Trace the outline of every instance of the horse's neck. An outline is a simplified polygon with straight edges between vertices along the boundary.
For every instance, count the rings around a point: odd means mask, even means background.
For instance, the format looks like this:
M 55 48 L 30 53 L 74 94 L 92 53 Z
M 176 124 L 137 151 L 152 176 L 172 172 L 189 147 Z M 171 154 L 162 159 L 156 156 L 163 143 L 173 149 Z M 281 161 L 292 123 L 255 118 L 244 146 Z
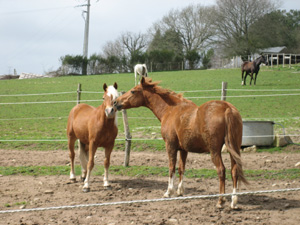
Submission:
M 175 106 L 182 103 L 182 100 L 181 100 L 177 97 L 170 95 L 166 95 L 162 96 L 156 93 L 154 94 L 149 93 L 146 98 L 147 98 L 147 100 L 146 107 L 150 109 L 161 122 L 162 117 L 165 115 L 166 111 Z
M 108 119 L 106 115 L 105 114 L 105 110 L 106 106 L 104 103 L 102 104 L 101 105 L 97 107 L 96 111 L 97 113 L 97 117 L 100 118 L 98 119 L 103 118 L 103 122 L 106 123 L 114 123 L 116 119 L 116 115 L 116 113 L 114 118 L 112 118 Z
M 260 58 L 256 60 L 255 61 L 256 65 L 259 66 L 260 66 L 261 62 L 262 64 L 262 59 Z

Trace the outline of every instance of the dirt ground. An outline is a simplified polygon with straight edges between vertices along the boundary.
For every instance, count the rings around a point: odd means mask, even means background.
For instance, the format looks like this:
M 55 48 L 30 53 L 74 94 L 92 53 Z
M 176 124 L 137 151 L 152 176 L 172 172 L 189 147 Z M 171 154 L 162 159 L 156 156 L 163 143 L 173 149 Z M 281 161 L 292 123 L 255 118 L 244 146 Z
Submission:
M 112 225 L 123 224 L 291 224 L 299 224 L 300 216 L 300 192 L 284 192 L 280 193 L 240 196 L 239 200 L 240 210 L 230 210 L 230 198 L 228 198 L 223 209 L 216 209 L 217 199 L 202 199 L 171 201 L 95 207 L 52 210 L 45 211 L 10 213 L 0 214 L 0 224 L 108 224 Z M 18 203 L 27 202 L 25 209 L 37 208 L 123 201 L 161 198 L 166 190 L 168 177 L 143 176 L 133 177 L 110 175 L 109 179 L 111 184 L 111 189 L 103 189 L 102 177 L 92 175 L 91 192 L 87 193 L 82 192 L 82 182 L 71 183 L 68 176 L 0 176 L 0 211 L 21 208 Z M 0 150 L 0 166 L 43 165 L 47 166 L 64 165 L 69 164 L 68 151 L 40 151 Z M 295 166 L 300 160 L 300 153 L 289 152 L 285 153 L 243 153 L 242 156 L 245 163 L 245 169 L 277 170 L 277 169 L 300 168 Z M 220 182 L 216 179 L 189 179 L 185 178 L 185 196 L 217 194 Z M 256 182 L 252 181 L 250 187 L 242 186 L 239 191 L 271 190 L 275 189 L 300 188 L 300 180 L 269 180 L 259 179 Z M 131 152 L 130 165 L 167 166 L 168 161 L 165 152 Z M 187 164 L 187 169 L 194 168 L 205 168 L 210 169 L 214 168 L 209 155 L 205 154 L 189 154 Z M 112 152 L 111 165 L 123 165 L 124 152 Z M 95 164 L 103 164 L 103 151 L 97 151 Z M 223 153 L 225 167 L 230 170 L 230 161 L 228 153 Z M 227 193 L 232 191 L 232 183 L 229 179 L 226 184 Z M 300 147 L 292 146 L 292 150 Z M 78 156 L 75 163 L 79 164 Z M 11 207 L 5 205 L 10 203 Z

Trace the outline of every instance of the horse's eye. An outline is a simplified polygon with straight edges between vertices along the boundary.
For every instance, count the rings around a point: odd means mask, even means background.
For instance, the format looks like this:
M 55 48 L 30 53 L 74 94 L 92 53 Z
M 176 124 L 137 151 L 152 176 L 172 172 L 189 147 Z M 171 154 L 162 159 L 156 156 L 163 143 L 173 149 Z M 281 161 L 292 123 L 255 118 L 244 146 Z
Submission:
M 134 92 L 136 91 L 131 91 L 132 94 L 136 93 Z

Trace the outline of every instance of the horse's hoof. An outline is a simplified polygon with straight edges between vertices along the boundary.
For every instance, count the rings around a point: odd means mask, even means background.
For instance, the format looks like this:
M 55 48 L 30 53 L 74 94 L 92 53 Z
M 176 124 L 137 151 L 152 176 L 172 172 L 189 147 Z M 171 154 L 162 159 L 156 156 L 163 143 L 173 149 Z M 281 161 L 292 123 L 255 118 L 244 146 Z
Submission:
M 218 209 L 223 209 L 223 204 L 218 203 L 216 206 Z
M 84 177 L 80 177 L 81 181 L 84 182 L 86 178 Z
M 237 205 L 233 206 L 231 204 L 231 209 L 236 210 L 240 210 L 240 209 Z
M 166 193 L 162 196 L 165 198 L 170 198 L 171 197 L 169 193 Z
M 177 196 L 179 197 L 183 196 L 184 193 L 182 192 L 184 191 L 178 190 L 177 191 Z
M 72 178 L 71 180 L 70 178 L 70 183 L 76 183 L 76 181 L 77 183 L 76 178 Z
M 218 201 L 217 205 L 216 206 L 217 208 L 222 209 L 224 206 L 226 199 L 223 197 L 221 197 Z
M 83 192 L 86 193 L 90 192 L 90 188 L 83 188 Z
M 112 188 L 109 184 L 108 186 L 104 186 L 104 190 L 111 190 Z

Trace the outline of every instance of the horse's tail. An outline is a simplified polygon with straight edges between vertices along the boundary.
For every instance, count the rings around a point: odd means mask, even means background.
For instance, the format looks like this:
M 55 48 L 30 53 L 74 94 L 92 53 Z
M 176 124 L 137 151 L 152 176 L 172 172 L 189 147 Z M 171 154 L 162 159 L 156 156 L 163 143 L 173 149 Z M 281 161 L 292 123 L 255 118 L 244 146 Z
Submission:
M 249 183 L 246 179 L 244 175 L 243 168 L 242 169 L 243 164 L 241 158 L 240 149 L 242 141 L 242 130 L 243 128 L 242 119 L 238 111 L 234 108 L 231 107 L 226 109 L 225 114 L 226 127 L 225 134 L 225 143 L 229 153 L 231 154 L 232 158 L 236 163 L 237 168 L 236 171 L 240 182 L 241 180 L 244 184 L 248 185 Z

